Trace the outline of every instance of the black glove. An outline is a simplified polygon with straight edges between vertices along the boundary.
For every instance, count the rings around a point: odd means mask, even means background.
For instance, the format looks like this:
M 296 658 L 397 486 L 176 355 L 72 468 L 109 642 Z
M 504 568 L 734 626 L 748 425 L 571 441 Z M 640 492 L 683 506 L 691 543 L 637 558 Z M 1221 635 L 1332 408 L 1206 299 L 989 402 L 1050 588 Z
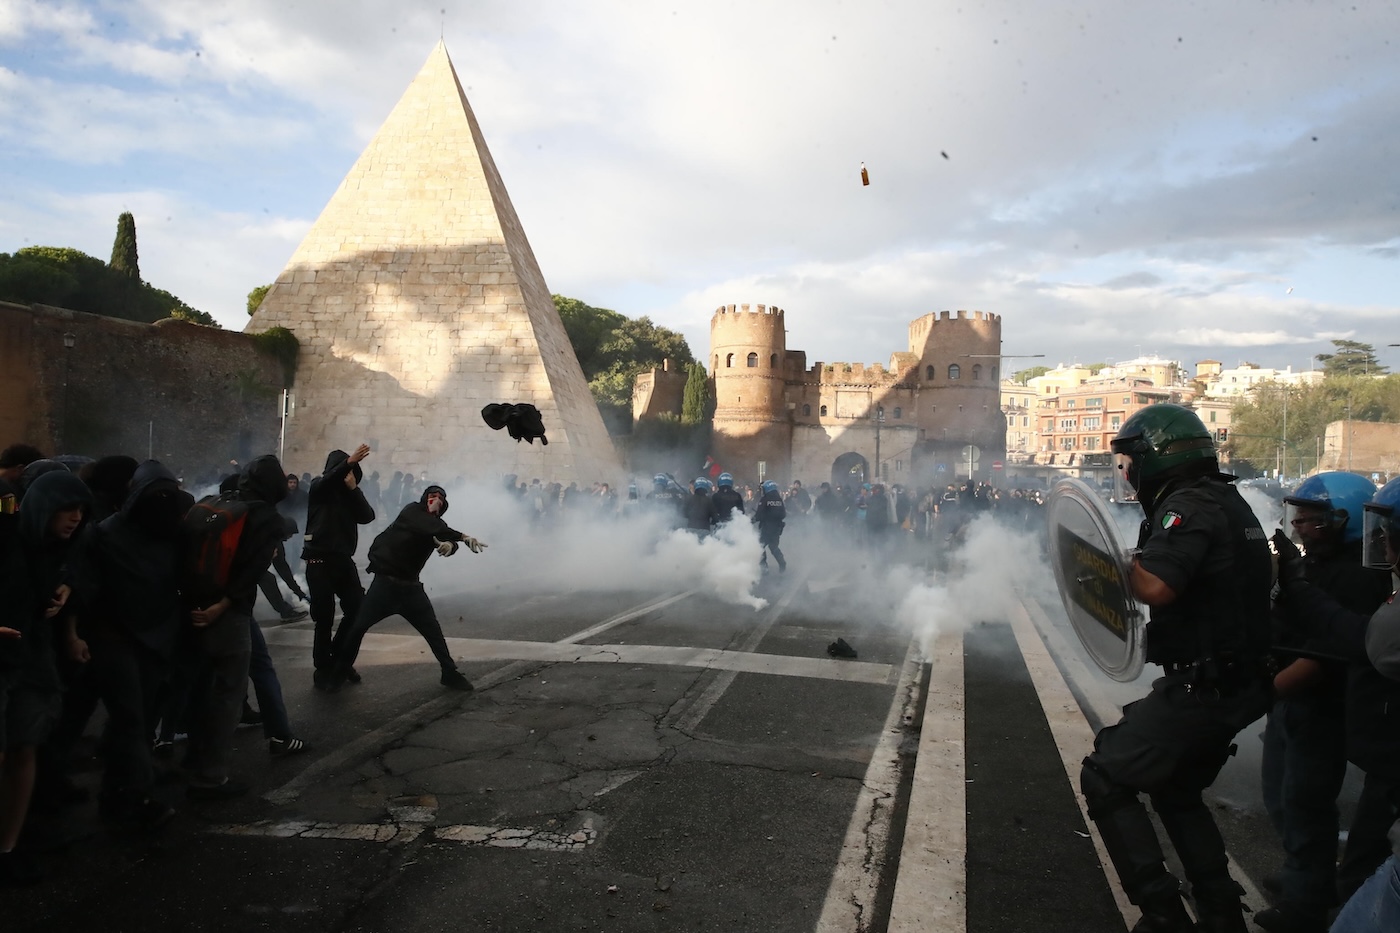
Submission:
M 1278 571 L 1278 583 L 1281 589 L 1287 589 L 1290 585 L 1305 581 L 1305 568 L 1302 554 L 1294 543 L 1283 530 L 1279 528 L 1272 537 L 1271 542 L 1277 555 Z

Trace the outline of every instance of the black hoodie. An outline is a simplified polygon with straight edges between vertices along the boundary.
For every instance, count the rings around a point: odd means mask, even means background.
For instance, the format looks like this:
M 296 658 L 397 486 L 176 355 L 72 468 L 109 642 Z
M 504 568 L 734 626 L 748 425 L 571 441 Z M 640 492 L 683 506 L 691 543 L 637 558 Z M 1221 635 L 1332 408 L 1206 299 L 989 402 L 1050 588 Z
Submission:
M 440 516 L 445 514 L 448 508 L 445 491 L 439 486 L 431 485 L 425 487 L 419 501 L 405 505 L 392 524 L 375 538 L 369 549 L 369 572 L 407 581 L 417 581 L 419 574 L 436 547 L 435 541 L 460 541 L 464 535 L 446 524 Z M 434 515 L 427 511 L 427 500 L 430 493 L 435 491 L 443 495 L 443 505 L 440 515 Z
M 173 473 L 159 462 L 150 459 L 138 466 L 131 480 L 130 491 L 119 511 L 89 530 L 85 544 L 91 575 L 91 591 L 85 594 L 79 620 L 86 633 L 101 627 L 136 639 L 167 658 L 173 648 L 180 622 L 179 569 L 184 540 L 182 518 L 193 503 L 192 496 L 180 489 Z
M 376 514 L 359 485 L 364 473 L 358 463 L 350 463 L 348 454 L 342 450 L 334 450 L 328 455 L 324 473 L 312 480 L 308 496 L 306 530 L 301 554 L 304 560 L 353 556 L 358 546 L 357 526 L 374 521 Z M 347 487 L 344 477 L 353 472 L 357 482 L 355 490 Z
M 50 535 L 50 526 L 56 513 L 80 505 L 86 514 L 91 508 L 91 491 L 78 477 L 65 469 L 43 473 L 30 483 L 17 518 L 17 527 L 6 553 L 0 556 L 0 625 L 21 631 L 20 639 L 0 638 L 0 669 L 26 667 L 30 676 L 44 683 L 57 686 L 51 639 L 44 626 L 61 624 L 60 617 L 45 621 L 44 615 L 59 584 L 81 587 L 70 560 L 73 543 L 82 535 L 81 528 L 65 541 Z

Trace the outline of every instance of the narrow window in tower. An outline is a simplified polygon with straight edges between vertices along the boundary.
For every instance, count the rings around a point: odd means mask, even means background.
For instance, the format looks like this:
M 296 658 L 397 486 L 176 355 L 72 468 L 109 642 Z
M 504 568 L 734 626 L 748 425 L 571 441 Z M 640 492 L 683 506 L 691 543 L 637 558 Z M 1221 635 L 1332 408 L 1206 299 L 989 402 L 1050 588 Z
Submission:
M 972 379 L 978 382 L 981 378 L 982 368 L 980 364 L 974 364 L 972 368 Z
M 960 379 L 960 366 L 957 364 L 950 364 L 948 368 L 948 380 L 956 380 Z
M 823 417 L 827 416 L 828 412 L 828 408 L 826 405 L 822 405 L 819 410 L 819 414 Z
M 902 419 L 902 407 L 895 407 L 893 410 L 893 415 L 894 419 Z
M 758 365 L 758 355 L 754 352 L 750 352 L 747 356 L 747 368 L 756 368 Z
M 770 357 L 770 368 L 777 368 L 777 355 L 773 353 Z
M 935 367 L 929 364 L 926 368 L 925 373 L 926 381 L 933 381 L 935 377 Z
M 803 416 L 811 416 L 811 408 L 810 404 L 803 404 Z
M 713 367 L 716 371 L 719 367 L 719 359 L 718 355 L 715 354 Z
M 726 359 L 725 364 L 726 368 L 732 368 L 733 364 L 733 356 L 735 356 L 731 353 L 726 355 Z
M 992 381 L 996 381 L 998 378 L 998 368 L 994 363 L 990 368 L 990 377 Z

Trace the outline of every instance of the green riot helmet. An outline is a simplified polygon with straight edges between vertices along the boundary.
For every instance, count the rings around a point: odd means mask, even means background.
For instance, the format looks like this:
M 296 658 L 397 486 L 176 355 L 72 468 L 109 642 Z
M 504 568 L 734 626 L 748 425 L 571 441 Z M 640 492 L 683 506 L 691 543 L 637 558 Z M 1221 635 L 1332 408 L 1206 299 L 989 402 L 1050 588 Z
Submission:
M 1160 402 L 1146 407 L 1129 417 L 1110 444 L 1113 453 L 1128 458 L 1118 466 L 1125 470 L 1129 484 L 1140 493 L 1144 484 L 1155 485 L 1168 471 L 1185 464 L 1201 461 L 1216 462 L 1216 451 L 1210 432 L 1196 414 L 1184 406 Z

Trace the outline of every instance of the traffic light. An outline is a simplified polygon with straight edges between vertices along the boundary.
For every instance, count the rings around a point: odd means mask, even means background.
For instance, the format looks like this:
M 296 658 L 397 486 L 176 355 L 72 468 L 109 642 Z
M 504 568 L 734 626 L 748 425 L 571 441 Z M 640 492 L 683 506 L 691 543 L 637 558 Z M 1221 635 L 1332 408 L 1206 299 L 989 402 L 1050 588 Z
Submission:
M 1218 444 L 1224 444 L 1228 439 L 1228 428 L 1218 428 L 1216 432 L 1216 439 Z

